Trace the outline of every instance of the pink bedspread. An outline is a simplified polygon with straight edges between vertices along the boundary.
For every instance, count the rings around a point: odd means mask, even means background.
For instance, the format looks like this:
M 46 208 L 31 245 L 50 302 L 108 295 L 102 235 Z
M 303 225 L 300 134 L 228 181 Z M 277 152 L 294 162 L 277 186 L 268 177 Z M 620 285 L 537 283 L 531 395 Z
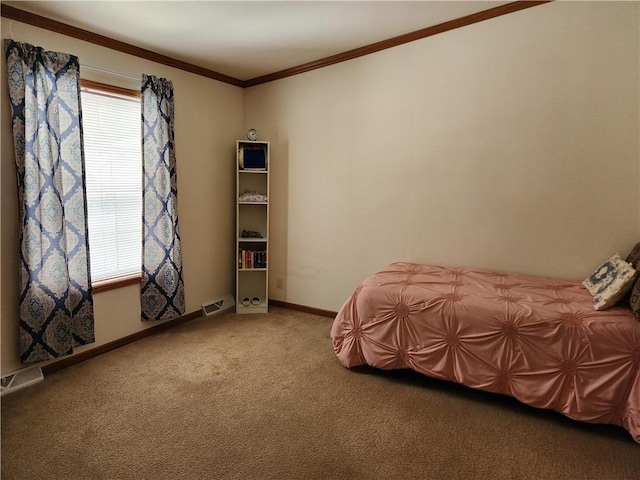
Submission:
M 640 323 L 626 307 L 616 307 L 603 311 L 594 310 L 591 296 L 581 283 L 510 274 L 403 263 L 395 263 L 364 281 L 342 307 L 334 321 L 331 334 L 336 355 L 345 367 L 368 365 L 385 370 L 409 368 L 432 377 L 454 381 L 470 387 L 512 396 L 529 405 L 554 410 L 580 421 L 620 425 L 628 430 L 636 442 L 640 442 Z

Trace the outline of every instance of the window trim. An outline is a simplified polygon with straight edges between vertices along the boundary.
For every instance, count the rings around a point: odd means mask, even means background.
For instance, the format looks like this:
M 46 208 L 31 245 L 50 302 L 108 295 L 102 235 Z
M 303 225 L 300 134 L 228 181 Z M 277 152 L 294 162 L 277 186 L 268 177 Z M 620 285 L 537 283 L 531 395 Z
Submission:
M 139 99 L 141 95 L 140 91 L 116 86 L 114 85 L 106 84 L 81 78 L 80 83 L 81 90 L 91 91 L 95 93 L 109 93 L 110 95 L 114 95 L 131 98 L 132 97 Z
M 133 98 L 140 99 L 141 95 L 140 91 L 125 88 L 93 81 L 81 78 L 80 85 L 81 90 L 89 91 L 93 93 L 114 95 L 126 98 Z M 133 275 L 128 275 L 95 282 L 92 281 L 91 287 L 93 293 L 97 293 L 117 289 L 136 284 L 141 285 L 141 274 L 135 274 Z
M 134 275 L 125 276 L 94 282 L 92 282 L 92 293 L 98 293 L 111 290 L 120 288 L 136 284 L 141 285 L 141 274 L 136 274 Z

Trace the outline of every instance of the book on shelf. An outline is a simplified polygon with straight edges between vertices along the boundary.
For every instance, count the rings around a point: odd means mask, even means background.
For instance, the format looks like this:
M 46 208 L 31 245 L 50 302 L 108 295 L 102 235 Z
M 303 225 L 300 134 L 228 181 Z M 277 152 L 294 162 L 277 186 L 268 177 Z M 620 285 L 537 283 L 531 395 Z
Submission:
M 239 250 L 238 261 L 238 267 L 241 269 L 263 269 L 267 267 L 267 252 L 265 251 Z

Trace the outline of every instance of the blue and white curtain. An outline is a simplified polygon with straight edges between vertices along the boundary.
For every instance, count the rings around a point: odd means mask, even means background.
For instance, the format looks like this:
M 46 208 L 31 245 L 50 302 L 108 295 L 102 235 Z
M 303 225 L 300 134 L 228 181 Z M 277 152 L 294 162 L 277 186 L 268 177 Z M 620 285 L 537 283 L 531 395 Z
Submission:
M 141 92 L 143 137 L 142 141 L 143 167 L 143 228 L 141 302 L 143 320 L 157 320 L 174 318 L 184 314 L 185 308 L 184 285 L 182 273 L 182 260 L 178 222 L 176 160 L 174 146 L 174 103 L 172 83 L 166 79 L 143 75 Z
M 67 54 L 47 51 L 29 44 L 6 40 L 5 48 L 18 182 L 20 235 L 20 341 L 21 363 L 28 364 L 72 353 L 73 347 L 94 342 L 94 319 L 89 264 L 84 161 L 79 82 L 79 63 L 77 57 Z

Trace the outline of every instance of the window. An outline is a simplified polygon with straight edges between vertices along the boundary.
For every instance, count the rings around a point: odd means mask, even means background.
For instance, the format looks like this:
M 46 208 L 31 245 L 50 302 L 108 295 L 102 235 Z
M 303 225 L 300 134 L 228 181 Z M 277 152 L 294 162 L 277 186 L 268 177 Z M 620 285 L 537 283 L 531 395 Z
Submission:
M 142 223 L 141 109 L 139 92 L 82 80 L 81 87 L 82 114 L 86 171 L 87 206 L 91 275 L 93 283 L 134 275 L 139 275 L 141 271 Z

